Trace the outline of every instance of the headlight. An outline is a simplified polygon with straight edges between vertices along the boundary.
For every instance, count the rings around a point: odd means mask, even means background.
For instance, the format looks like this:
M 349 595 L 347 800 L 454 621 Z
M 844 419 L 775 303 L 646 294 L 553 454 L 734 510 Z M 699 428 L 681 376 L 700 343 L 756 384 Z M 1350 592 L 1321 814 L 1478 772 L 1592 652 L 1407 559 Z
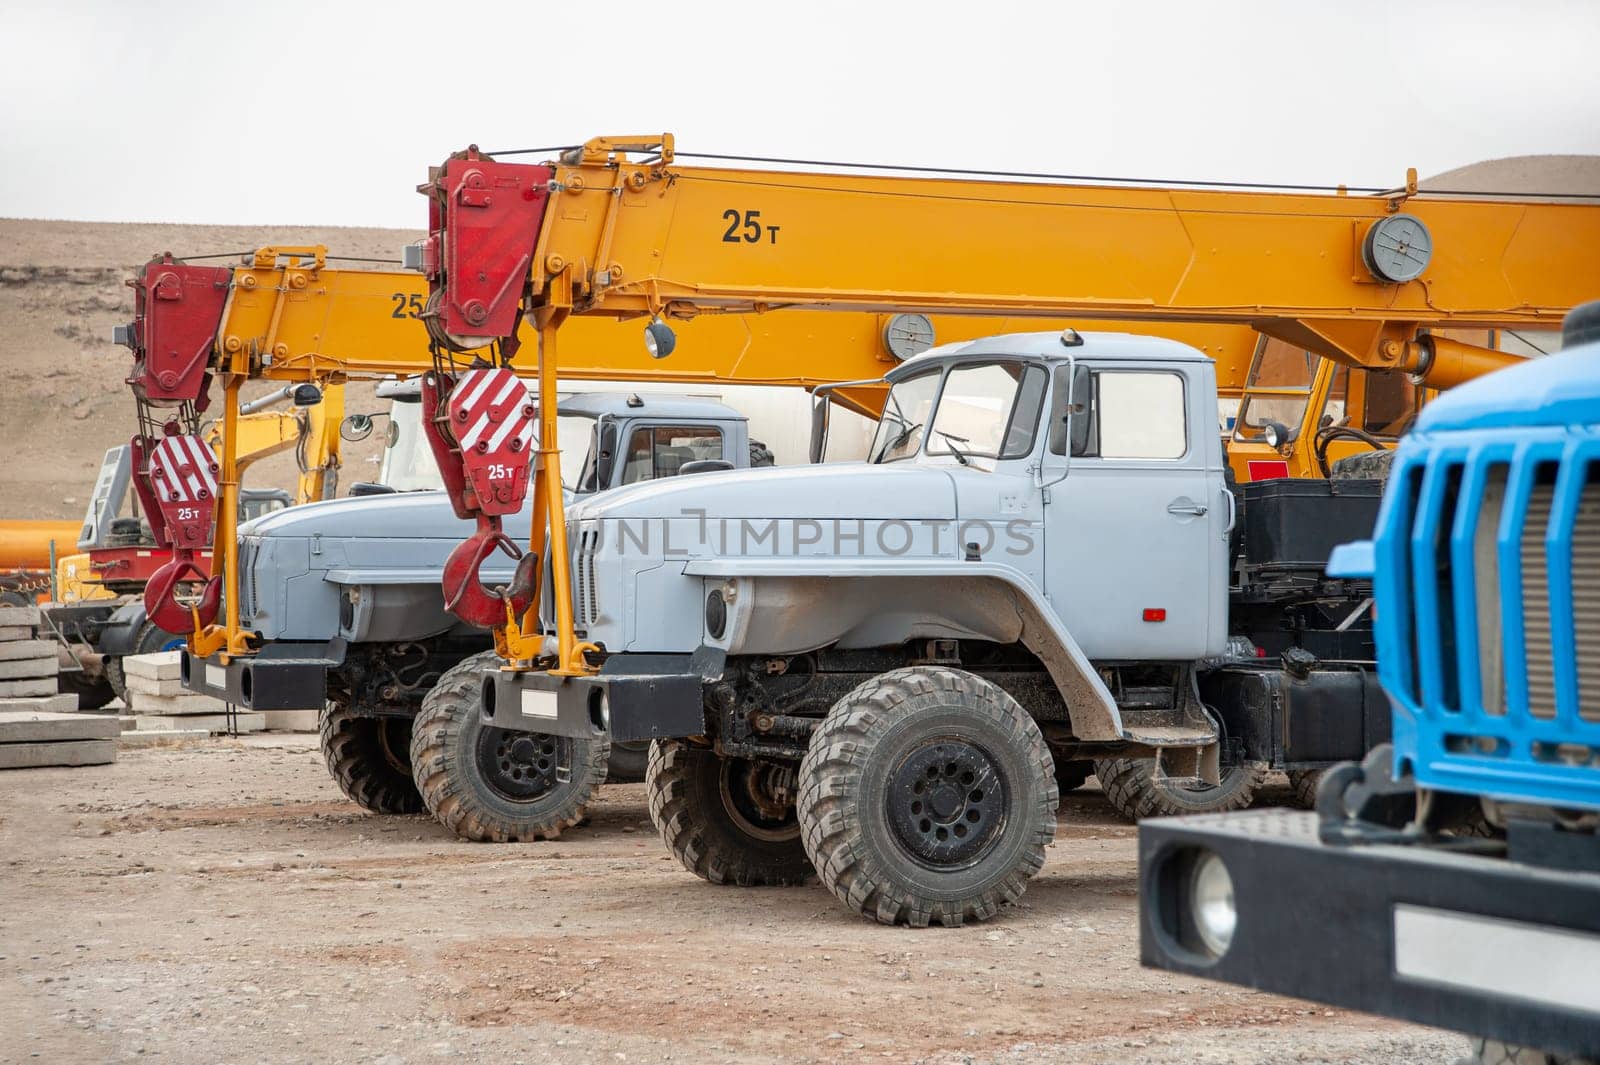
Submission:
M 1229 949 L 1237 924 L 1237 914 L 1231 877 L 1224 862 L 1214 853 L 1207 852 L 1200 855 L 1193 864 L 1188 895 L 1195 930 L 1204 946 L 1219 958 Z

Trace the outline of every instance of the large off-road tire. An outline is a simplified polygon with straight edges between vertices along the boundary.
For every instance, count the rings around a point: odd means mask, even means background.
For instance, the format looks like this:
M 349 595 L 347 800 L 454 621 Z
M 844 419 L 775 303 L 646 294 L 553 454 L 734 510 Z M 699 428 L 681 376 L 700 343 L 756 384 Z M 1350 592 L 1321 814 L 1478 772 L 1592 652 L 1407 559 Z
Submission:
M 1357 479 L 1386 481 L 1393 463 L 1394 451 L 1390 449 L 1381 449 L 1350 455 L 1335 461 L 1329 465 L 1329 480 L 1346 480 Z
M 1248 807 L 1266 774 L 1264 767 L 1248 764 L 1224 765 L 1220 785 L 1189 788 L 1164 779 L 1158 782 L 1153 777 L 1155 759 L 1100 759 L 1095 761 L 1095 773 L 1108 800 L 1117 811 L 1130 820 L 1139 821 L 1146 818 L 1232 811 Z
M 605 780 L 609 743 L 606 739 L 583 740 L 495 728 L 484 724 L 480 713 L 481 677 L 486 667 L 498 660 L 491 650 L 467 658 L 446 672 L 424 699 L 414 723 L 410 749 L 413 778 L 429 811 L 456 836 L 479 842 L 516 842 L 553 839 L 582 820 L 595 787 Z
M 893 670 L 865 683 L 838 701 L 814 736 L 800 769 L 798 813 L 806 849 L 824 885 L 852 910 L 885 924 L 958 926 L 968 920 L 985 920 L 1022 895 L 1029 879 L 1042 868 L 1046 847 L 1054 835 L 1059 797 L 1053 762 L 1037 724 L 1006 691 L 970 673 L 943 667 L 915 667 Z
M 773 453 L 763 442 L 752 439 L 749 443 L 749 464 L 751 468 L 762 468 L 775 466 L 775 457 Z
M 1310 810 L 1315 808 L 1317 790 L 1326 770 L 1317 769 L 1315 770 L 1291 770 L 1287 774 L 1292 794 L 1291 805 L 1303 810 Z
M 328 699 L 319 715 L 320 745 L 328 770 L 346 796 L 363 808 L 374 813 L 401 815 L 419 813 L 423 808 L 423 802 L 412 778 L 409 755 L 413 720 L 403 717 L 357 715 L 344 696 Z
M 623 742 L 611 741 L 606 777 L 606 783 L 636 783 L 645 781 L 651 754 L 651 741 L 631 741 Z
M 161 629 L 147 619 L 138 627 L 126 656 L 149 654 L 185 646 L 186 637 L 174 635 Z M 103 669 L 105 678 L 117 697 L 127 703 L 127 689 L 121 656 L 106 655 L 103 660 Z
M 779 886 L 803 884 L 813 875 L 793 806 L 795 775 L 791 766 L 718 756 L 714 751 L 677 740 L 663 740 L 653 743 L 646 783 L 651 818 L 673 855 L 690 871 L 711 883 L 744 886 Z

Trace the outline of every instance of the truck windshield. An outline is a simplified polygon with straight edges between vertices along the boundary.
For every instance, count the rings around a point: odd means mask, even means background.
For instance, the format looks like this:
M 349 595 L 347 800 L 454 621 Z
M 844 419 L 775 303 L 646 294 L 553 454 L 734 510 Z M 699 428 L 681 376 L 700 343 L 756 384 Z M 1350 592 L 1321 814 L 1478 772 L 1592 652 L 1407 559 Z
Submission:
M 917 454 L 926 438 L 929 455 L 953 455 L 963 462 L 972 457 L 1009 458 L 1027 454 L 1032 448 L 1048 376 L 1043 369 L 1016 360 L 956 364 L 945 376 L 942 394 L 939 389 L 940 375 L 937 369 L 897 382 L 891 389 L 868 455 L 869 462 L 890 462 Z
M 383 456 L 379 481 L 399 491 L 442 489 L 443 483 L 423 429 L 420 403 L 397 400 L 391 406 L 390 415 L 393 427 L 390 443 Z M 587 415 L 558 414 L 557 428 L 561 454 L 561 475 L 563 485 L 570 488 L 578 483 L 579 477 L 592 452 L 594 418 Z
M 889 462 L 915 455 L 920 448 L 923 434 L 937 394 L 940 376 L 936 368 L 900 381 L 892 386 L 885 402 L 885 406 L 868 453 L 868 461 L 874 463 Z
M 1277 339 L 1263 337 L 1254 356 L 1234 433 L 1238 439 L 1260 439 L 1262 427 L 1269 421 L 1281 423 L 1293 432 L 1298 430 L 1310 399 L 1313 381 L 1320 360 L 1310 352 Z

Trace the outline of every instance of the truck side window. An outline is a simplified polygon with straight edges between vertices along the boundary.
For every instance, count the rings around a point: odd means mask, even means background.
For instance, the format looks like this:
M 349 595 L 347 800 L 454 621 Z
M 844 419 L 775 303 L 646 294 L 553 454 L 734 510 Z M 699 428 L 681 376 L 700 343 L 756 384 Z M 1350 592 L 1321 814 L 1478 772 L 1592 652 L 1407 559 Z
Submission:
M 1179 459 L 1188 451 L 1183 380 L 1178 374 L 1168 372 L 1104 371 L 1094 374 L 1094 407 L 1099 457 L 1113 459 Z
M 1052 403 L 1051 453 L 1064 454 L 1067 442 L 1069 400 L 1073 407 L 1070 422 L 1072 456 L 1114 459 L 1179 459 L 1187 453 L 1187 430 L 1184 385 L 1181 375 L 1169 372 L 1108 370 L 1092 372 L 1081 366 L 1068 393 L 1066 366 L 1056 372 L 1056 400 Z
M 675 476 L 685 463 L 703 459 L 720 459 L 724 458 L 721 430 L 711 427 L 654 427 L 636 429 L 631 435 L 626 454 L 622 483 L 629 484 L 657 478 Z

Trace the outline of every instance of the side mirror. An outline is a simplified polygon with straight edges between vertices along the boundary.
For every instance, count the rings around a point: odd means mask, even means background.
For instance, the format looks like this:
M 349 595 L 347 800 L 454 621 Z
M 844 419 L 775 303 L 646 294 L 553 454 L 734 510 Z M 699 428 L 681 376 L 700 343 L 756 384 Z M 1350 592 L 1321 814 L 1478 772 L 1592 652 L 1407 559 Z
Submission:
M 372 416 L 364 414 L 352 414 L 345 417 L 340 424 L 340 437 L 349 442 L 358 442 L 366 439 L 373 432 L 374 422 Z
M 702 459 L 683 463 L 678 470 L 678 476 L 730 470 L 735 468 L 732 462 L 724 459 Z
M 812 399 L 809 453 L 809 462 L 817 465 L 822 462 L 825 454 L 831 410 L 831 404 L 827 392 L 819 390 Z
M 1094 418 L 1092 408 L 1092 383 L 1090 371 L 1085 367 L 1075 367 L 1068 411 L 1070 434 L 1070 455 L 1081 456 L 1090 454 L 1094 427 Z
M 615 457 L 618 435 L 616 423 L 606 417 L 602 417 L 597 428 L 595 473 L 596 477 L 595 488 L 602 489 L 610 487 L 615 465 Z

